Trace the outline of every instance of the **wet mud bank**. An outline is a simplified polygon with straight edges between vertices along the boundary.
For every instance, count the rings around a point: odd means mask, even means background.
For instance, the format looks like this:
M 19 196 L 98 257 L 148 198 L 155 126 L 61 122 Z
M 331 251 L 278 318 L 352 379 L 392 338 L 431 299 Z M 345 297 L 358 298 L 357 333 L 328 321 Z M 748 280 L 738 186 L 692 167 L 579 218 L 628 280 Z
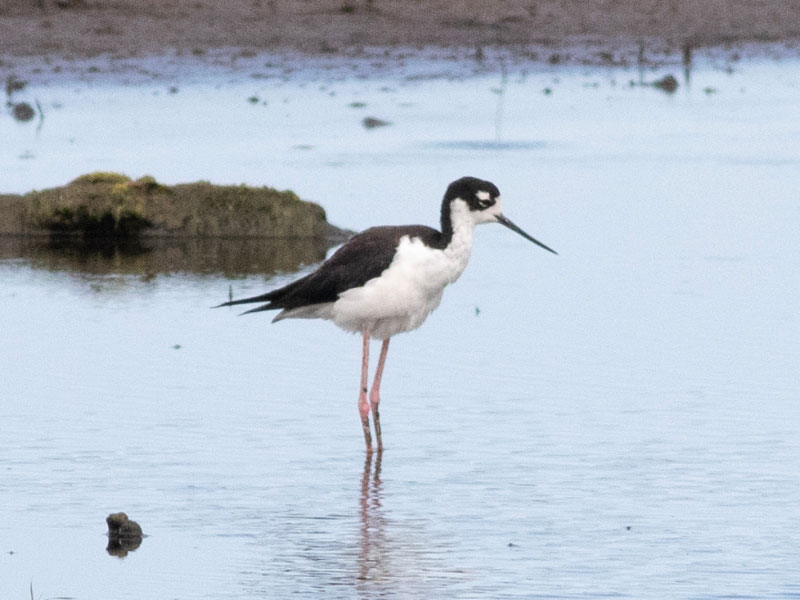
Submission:
M 555 46 L 590 40 L 610 45 L 623 41 L 658 40 L 677 44 L 706 45 L 747 41 L 777 41 L 800 35 L 800 5 L 796 2 L 764 2 L 760 0 L 671 0 L 667 2 L 620 3 L 616 2 L 573 2 L 566 0 L 501 0 L 489 3 L 478 0 L 433 0 L 425 3 L 424 10 L 413 0 L 374 1 L 370 0 L 234 0 L 223 3 L 176 0 L 167 3 L 154 0 L 7 0 L 0 8 L 0 54 L 14 55 L 54 54 L 77 58 L 109 52 L 120 58 L 160 53 L 168 49 L 199 56 L 214 48 L 237 47 L 249 53 L 280 49 L 329 54 L 360 47 L 379 46 L 441 47 L 514 46 L 543 43 Z
M 395 0 L 391 3 L 368 0 L 310 0 L 302 3 L 285 0 L 236 0 L 219 4 L 180 0 L 167 3 L 150 0 L 9 0 L 0 7 L 0 72 L 39 84 L 68 79 L 141 81 L 169 79 L 177 88 L 192 72 L 214 70 L 254 78 L 289 78 L 316 65 L 324 71 L 344 62 L 346 73 L 361 76 L 397 71 L 435 56 L 453 62 L 451 76 L 464 69 L 462 62 L 473 60 L 472 72 L 518 64 L 549 66 L 573 64 L 606 66 L 668 64 L 685 55 L 708 50 L 722 53 L 727 60 L 764 52 L 757 47 L 786 46 L 778 53 L 796 55 L 800 46 L 800 4 L 793 2 L 672 0 L 668 2 L 631 3 L 506 0 L 490 3 L 473 0 L 442 0 L 426 2 L 424 11 L 413 0 Z M 17 119 L 30 120 L 42 115 L 34 103 L 16 104 Z

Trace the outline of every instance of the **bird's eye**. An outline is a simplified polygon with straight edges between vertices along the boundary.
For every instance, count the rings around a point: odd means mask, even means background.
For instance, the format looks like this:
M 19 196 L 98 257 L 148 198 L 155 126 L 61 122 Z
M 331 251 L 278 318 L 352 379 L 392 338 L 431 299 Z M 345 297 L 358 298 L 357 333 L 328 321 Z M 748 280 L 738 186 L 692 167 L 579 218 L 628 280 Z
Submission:
M 479 206 L 484 209 L 489 207 L 495 204 L 495 200 L 494 200 L 490 198 L 488 199 L 479 199 L 478 202 Z

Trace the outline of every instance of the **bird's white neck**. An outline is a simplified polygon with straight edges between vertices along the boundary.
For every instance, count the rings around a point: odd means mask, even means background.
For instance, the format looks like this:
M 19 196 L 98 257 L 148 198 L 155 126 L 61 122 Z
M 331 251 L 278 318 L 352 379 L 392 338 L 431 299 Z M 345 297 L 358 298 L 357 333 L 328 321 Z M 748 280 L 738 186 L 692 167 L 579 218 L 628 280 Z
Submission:
M 476 223 L 466 202 L 460 199 L 455 199 L 450 206 L 450 217 L 452 228 L 452 236 L 449 243 L 444 250 L 445 254 L 452 263 L 452 276 L 449 282 L 453 282 L 459 277 L 466 267 L 470 258 L 473 239 L 473 234 Z

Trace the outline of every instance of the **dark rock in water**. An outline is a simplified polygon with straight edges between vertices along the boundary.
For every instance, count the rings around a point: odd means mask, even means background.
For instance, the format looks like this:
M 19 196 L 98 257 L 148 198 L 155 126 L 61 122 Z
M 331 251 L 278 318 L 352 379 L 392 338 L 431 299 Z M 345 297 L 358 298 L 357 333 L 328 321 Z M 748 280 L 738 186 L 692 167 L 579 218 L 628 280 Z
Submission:
M 143 537 L 142 529 L 138 523 L 129 519 L 125 512 L 110 514 L 106 519 L 108 527 L 108 540 L 107 552 L 111 555 L 121 557 L 126 556 L 128 552 L 136 550 L 141 544 Z
M 106 519 L 109 530 L 109 536 L 128 537 L 137 537 L 141 538 L 143 535 L 142 529 L 138 523 L 129 519 L 125 512 L 110 514 Z
M 367 117 L 363 119 L 362 123 L 365 128 L 370 129 L 386 126 L 390 125 L 391 123 L 387 121 L 372 117 Z
M 672 75 L 670 74 L 665 76 L 661 79 L 653 82 L 653 86 L 664 91 L 668 93 L 674 93 L 679 85 L 677 79 Z
M 35 116 L 35 112 L 31 105 L 26 102 L 20 102 L 13 105 L 12 111 L 14 119 L 21 122 L 26 122 L 31 120 Z

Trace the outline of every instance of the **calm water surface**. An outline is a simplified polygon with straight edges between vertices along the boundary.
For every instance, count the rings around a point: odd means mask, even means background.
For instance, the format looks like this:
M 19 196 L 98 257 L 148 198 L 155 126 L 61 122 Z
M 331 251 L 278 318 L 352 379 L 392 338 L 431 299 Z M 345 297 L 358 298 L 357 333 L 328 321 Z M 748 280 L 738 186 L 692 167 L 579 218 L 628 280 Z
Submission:
M 118 170 L 171 183 L 188 180 L 275 185 L 323 203 L 333 223 L 356 229 L 378 223 L 435 222 L 445 185 L 465 173 L 490 178 L 503 190 L 505 214 L 560 253 L 553 257 L 498 226 L 478 229 L 471 265 L 421 330 L 393 340 L 383 387 L 384 456 L 365 461 L 356 405 L 360 341 L 323 322 L 270 322 L 209 305 L 281 284 L 309 268 L 325 249 L 309 249 L 260 262 L 261 248 L 185 245 L 145 253 L 56 251 L 7 242 L 0 246 L 0 598 L 54 598 L 800 598 L 800 316 L 799 267 L 800 64 L 754 60 L 727 69 L 708 60 L 671 96 L 638 84 L 638 71 L 568 69 L 450 79 L 329 79 L 192 81 L 169 94 L 168 84 L 55 84 L 23 91 L 46 110 L 42 127 L 0 116 L 2 192 L 57 186 L 88 170 Z M 123 559 L 106 554 L 105 515 L 122 510 L 141 523 L 148 537 Z M 368 131 L 359 122 L 368 115 L 394 123 Z

